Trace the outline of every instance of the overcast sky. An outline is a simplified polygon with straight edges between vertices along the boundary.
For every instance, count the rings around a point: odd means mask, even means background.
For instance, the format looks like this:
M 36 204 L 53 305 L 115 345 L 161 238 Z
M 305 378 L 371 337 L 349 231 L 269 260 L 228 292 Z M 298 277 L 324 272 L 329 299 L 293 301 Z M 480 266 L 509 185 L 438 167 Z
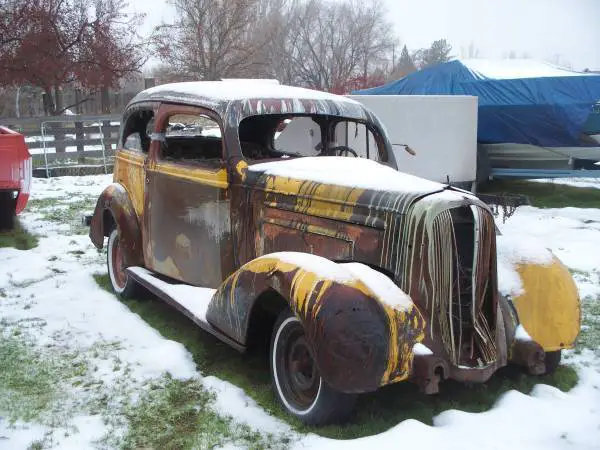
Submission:
M 388 7 L 388 18 L 394 25 L 402 44 L 406 44 L 410 50 L 429 46 L 433 40 L 445 38 L 451 43 L 454 56 L 461 56 L 461 49 L 467 49 L 472 42 L 479 51 L 480 57 L 491 58 L 503 58 L 512 50 L 519 56 L 526 55 L 533 58 L 561 62 L 579 70 L 586 68 L 600 70 L 600 0 L 383 0 Z M 146 14 L 146 21 L 141 33 L 147 33 L 163 20 L 170 21 L 174 13 L 164 0 L 129 0 L 132 9 Z

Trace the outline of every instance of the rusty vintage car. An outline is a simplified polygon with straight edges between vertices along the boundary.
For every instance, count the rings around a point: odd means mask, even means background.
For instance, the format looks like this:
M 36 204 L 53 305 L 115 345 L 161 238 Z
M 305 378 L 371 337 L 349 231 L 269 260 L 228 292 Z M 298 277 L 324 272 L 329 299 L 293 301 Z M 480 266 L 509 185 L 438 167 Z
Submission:
M 320 92 L 272 84 L 225 81 L 178 83 L 151 88 L 135 96 L 124 113 L 112 184 L 102 192 L 91 221 L 90 238 L 99 249 L 108 237 L 107 266 L 113 288 L 118 295 L 133 295 L 140 285 L 173 305 L 206 331 L 239 350 L 270 339 L 269 362 L 274 391 L 284 409 L 306 423 L 316 425 L 348 418 L 357 395 L 405 380 L 416 382 L 425 393 L 437 393 L 441 379 L 485 382 L 496 370 L 512 361 L 535 375 L 556 369 L 562 348 L 573 347 L 579 328 L 579 300 L 572 279 L 557 259 L 551 266 L 520 265 L 520 274 L 528 280 L 526 301 L 516 302 L 499 294 L 496 263 L 496 228 L 490 209 L 471 193 L 401 173 L 382 125 L 374 115 L 353 100 Z

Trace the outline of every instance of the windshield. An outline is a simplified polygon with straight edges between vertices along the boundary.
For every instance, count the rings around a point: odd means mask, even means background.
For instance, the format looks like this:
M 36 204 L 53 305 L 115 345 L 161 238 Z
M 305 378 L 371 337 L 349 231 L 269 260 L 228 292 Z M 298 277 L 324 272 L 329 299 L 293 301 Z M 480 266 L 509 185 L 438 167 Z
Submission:
M 355 120 L 326 116 L 301 116 L 252 116 L 245 119 L 240 123 L 239 130 L 240 143 L 243 156 L 250 161 L 269 159 L 300 157 L 337 156 L 360 158 L 366 158 L 377 161 L 386 161 L 383 142 L 367 124 Z

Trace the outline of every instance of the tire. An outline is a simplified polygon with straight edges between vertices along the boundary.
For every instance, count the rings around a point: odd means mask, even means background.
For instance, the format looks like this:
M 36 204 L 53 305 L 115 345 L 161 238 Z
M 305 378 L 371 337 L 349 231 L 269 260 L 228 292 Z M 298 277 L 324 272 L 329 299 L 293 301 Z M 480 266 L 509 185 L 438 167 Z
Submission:
M 16 201 L 12 197 L 12 192 L 2 191 L 0 194 L 0 231 L 10 231 L 14 229 L 15 220 L 16 216 Z
M 305 424 L 310 425 L 320 425 L 343 422 L 349 418 L 352 413 L 356 399 L 356 395 L 339 392 L 328 385 L 321 377 L 310 347 L 306 340 L 303 326 L 301 322 L 288 308 L 280 313 L 273 329 L 270 347 L 270 367 L 273 389 L 279 401 L 285 410 Z M 299 370 L 291 372 L 290 364 L 303 365 Z
M 544 374 L 547 375 L 554 373 L 559 366 L 561 361 L 562 351 L 558 349 L 558 351 L 545 352 L 545 359 L 544 359 L 546 367 Z
M 119 238 L 119 233 L 116 227 L 110 234 L 108 242 L 107 257 L 107 268 L 113 291 L 118 295 L 124 298 L 131 298 L 136 296 L 139 292 L 139 286 L 134 279 L 127 275 L 123 267 L 123 258 Z

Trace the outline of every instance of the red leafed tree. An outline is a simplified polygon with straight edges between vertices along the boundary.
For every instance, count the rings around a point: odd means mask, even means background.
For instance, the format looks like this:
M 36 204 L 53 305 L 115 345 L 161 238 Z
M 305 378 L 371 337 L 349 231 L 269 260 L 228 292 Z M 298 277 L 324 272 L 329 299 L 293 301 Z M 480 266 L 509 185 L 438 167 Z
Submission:
M 61 88 L 67 84 L 76 83 L 81 87 L 93 90 L 115 86 L 120 79 L 138 70 L 145 61 L 142 45 L 135 32 L 142 18 L 138 15 L 128 16 L 123 12 L 126 5 L 122 0 L 0 0 L 0 59 L 0 85 L 34 85 L 45 91 L 46 109 L 52 114 L 61 114 L 65 108 L 62 104 Z

